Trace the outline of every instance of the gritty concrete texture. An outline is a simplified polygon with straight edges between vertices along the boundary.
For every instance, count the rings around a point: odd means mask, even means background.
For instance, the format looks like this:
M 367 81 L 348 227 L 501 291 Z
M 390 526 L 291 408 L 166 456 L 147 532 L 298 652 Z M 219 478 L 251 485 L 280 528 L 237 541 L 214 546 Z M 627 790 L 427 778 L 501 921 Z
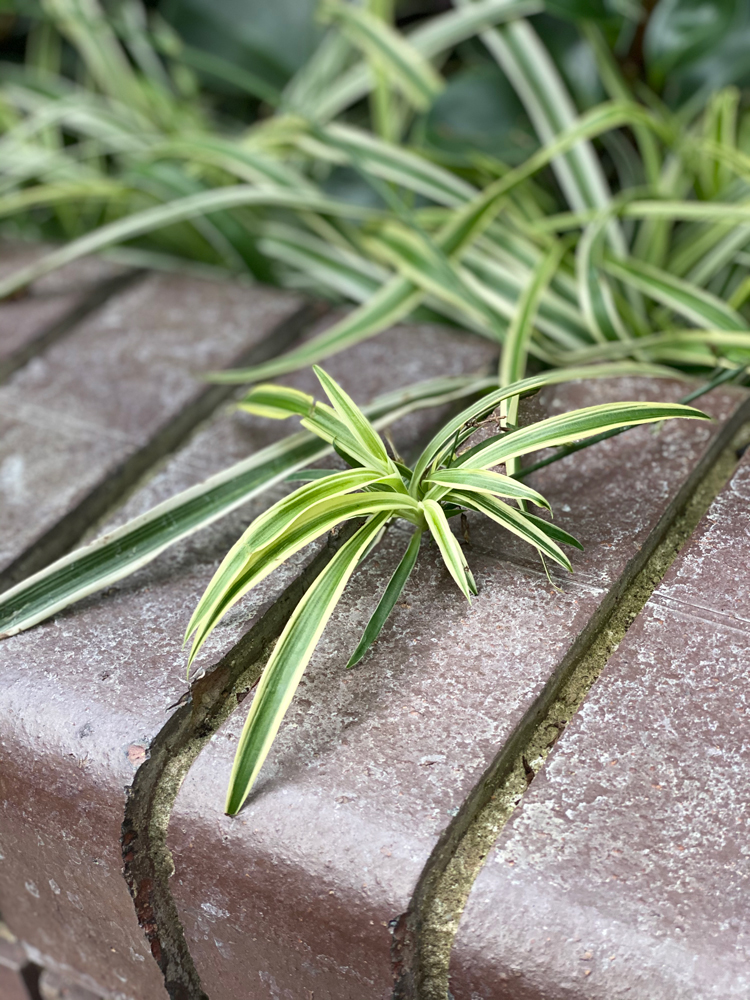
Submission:
M 228 365 L 301 306 L 298 297 L 273 290 L 218 285 L 170 276 L 150 277 L 117 295 L 65 339 L 31 361 L 0 388 L 0 421 L 4 427 L 0 445 L 0 567 L 7 567 L 118 470 L 129 457 L 143 449 L 163 427 L 190 407 L 207 388 L 200 378 L 202 371 Z M 65 534 L 59 526 L 54 528 L 58 540 Z
M 750 461 L 745 458 L 636 620 L 499 839 L 473 889 L 455 943 L 450 987 L 456 1000 L 631 1000 L 730 1000 L 747 997 L 750 986 L 750 907 L 748 903 L 748 740 L 750 660 L 750 586 L 747 569 L 750 553 Z
M 18 296 L 0 302 L 0 379 L 21 361 L 43 346 L 56 334 L 62 333 L 84 310 L 91 300 L 96 298 L 103 284 L 125 273 L 123 268 L 96 258 L 84 258 L 39 280 Z M 0 278 L 4 278 L 42 256 L 44 249 L 34 244 L 4 244 L 0 245 Z
M 171 886 L 203 986 L 211 998 L 243 1000 L 252 989 L 260 996 L 309 996 L 358 1000 L 390 997 L 394 975 L 391 929 L 402 935 L 405 915 L 428 860 L 463 804 L 550 681 L 559 666 L 653 534 L 661 518 L 715 432 L 716 425 L 668 424 L 659 432 L 641 428 L 543 470 L 532 483 L 552 501 L 558 523 L 578 536 L 587 548 L 573 556 L 574 576 L 555 575 L 560 591 L 553 589 L 531 552 L 488 522 L 471 517 L 469 559 L 481 592 L 470 607 L 461 599 L 428 542 L 409 586 L 374 650 L 352 673 L 344 672 L 345 662 L 407 540 L 396 528 L 355 578 L 322 639 L 249 801 L 237 819 L 222 815 L 223 796 L 247 705 L 217 732 L 188 775 L 172 813 L 169 842 L 176 870 Z M 677 398 L 685 389 L 675 384 L 629 380 L 568 386 L 547 392 L 537 405 L 548 414 L 612 399 Z M 730 393 L 716 393 L 704 406 L 725 417 L 738 400 Z
M 42 1000 L 102 1000 L 99 996 L 87 989 L 68 977 L 64 977 L 49 970 L 44 970 L 39 979 L 39 994 Z
M 39 975 L 39 970 L 30 964 L 24 950 L 8 931 L 5 925 L 0 920 L 0 997 L 4 1000 L 37 1000 L 35 988 Z
M 274 496 L 257 499 L 187 542 L 167 552 L 135 576 L 44 624 L 0 643 L 0 671 L 5 692 L 0 709 L 0 797 L 3 803 L 0 873 L 0 907 L 33 960 L 64 977 L 76 972 L 81 986 L 119 1000 L 154 1000 L 164 994 L 161 975 L 136 920 L 133 904 L 121 874 L 120 837 L 127 789 L 149 758 L 151 744 L 186 689 L 182 637 L 189 615 L 223 554 L 245 526 Z M 283 424 L 221 413 L 132 498 L 120 517 L 127 517 L 263 446 L 287 429 Z M 481 369 L 491 358 L 488 346 L 432 327 L 414 329 L 402 352 L 405 363 L 396 370 L 372 362 L 385 358 L 367 344 L 346 353 L 328 367 L 351 386 L 360 370 L 370 371 L 366 392 L 384 392 L 415 377 Z M 226 653 L 299 572 L 308 554 L 304 552 L 261 586 L 215 632 L 195 668 L 208 667 Z M 419 419 L 396 431 L 396 441 L 406 446 L 423 427 Z M 384 336 L 379 352 L 392 348 L 402 331 Z

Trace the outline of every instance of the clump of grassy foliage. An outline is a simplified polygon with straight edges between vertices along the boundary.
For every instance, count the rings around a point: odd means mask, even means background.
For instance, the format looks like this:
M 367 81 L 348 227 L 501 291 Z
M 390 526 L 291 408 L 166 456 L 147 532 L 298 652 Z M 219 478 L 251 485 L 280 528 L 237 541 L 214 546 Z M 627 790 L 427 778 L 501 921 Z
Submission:
M 354 666 L 376 638 L 404 588 L 417 557 L 422 533 L 429 531 L 449 573 L 467 600 L 478 591 L 461 547 L 447 520 L 464 509 L 482 514 L 523 539 L 545 557 L 570 570 L 571 566 L 559 543 L 582 547 L 569 533 L 526 510 L 528 503 L 550 510 L 550 505 L 537 491 L 492 468 L 546 448 L 576 442 L 625 427 L 680 417 L 704 418 L 700 411 L 676 403 L 624 403 L 593 406 L 552 417 L 524 427 L 507 427 L 485 441 L 458 451 L 484 416 L 545 379 L 529 379 L 489 393 L 442 427 L 410 468 L 391 455 L 371 423 L 336 382 L 318 367 L 314 369 L 331 405 L 326 405 L 299 391 L 270 384 L 256 387 L 241 404 L 248 412 L 284 419 L 295 413 L 307 429 L 334 447 L 350 468 L 344 471 L 309 470 L 314 478 L 259 516 L 227 554 L 192 616 L 187 632 L 194 635 L 190 661 L 230 607 L 286 559 L 337 525 L 353 518 L 366 517 L 365 523 L 344 544 L 306 592 L 283 631 L 266 666 L 238 746 L 226 806 L 227 813 L 236 814 L 249 793 L 318 640 L 353 571 L 394 518 L 413 523 L 414 529 L 404 555 L 348 663 Z

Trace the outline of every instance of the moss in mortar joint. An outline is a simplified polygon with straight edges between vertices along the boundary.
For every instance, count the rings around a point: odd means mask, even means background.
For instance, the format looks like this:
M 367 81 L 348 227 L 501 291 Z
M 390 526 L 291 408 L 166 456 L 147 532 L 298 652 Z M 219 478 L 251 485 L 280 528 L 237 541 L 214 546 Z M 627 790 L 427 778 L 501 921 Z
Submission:
M 671 509 L 665 532 L 660 536 L 641 564 L 620 587 L 613 588 L 600 614 L 554 682 L 552 697 L 545 705 L 542 695 L 534 713 L 516 732 L 472 794 L 429 862 L 407 919 L 412 929 L 403 933 L 412 956 L 400 955 L 394 1000 L 446 1000 L 449 996 L 449 964 L 453 942 L 468 896 L 490 850 L 568 722 L 574 715 L 631 625 L 714 500 L 733 473 L 744 449 L 750 444 L 750 402 L 745 402 L 728 422 Z

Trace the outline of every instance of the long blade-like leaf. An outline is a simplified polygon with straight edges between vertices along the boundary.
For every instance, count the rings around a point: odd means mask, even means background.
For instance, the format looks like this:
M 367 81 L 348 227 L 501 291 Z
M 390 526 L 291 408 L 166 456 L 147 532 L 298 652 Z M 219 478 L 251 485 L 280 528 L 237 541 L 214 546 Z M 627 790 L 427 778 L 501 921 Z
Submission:
M 317 366 L 313 366 L 313 370 L 341 420 L 345 423 L 351 433 L 360 443 L 365 451 L 371 455 L 374 462 L 378 467 L 382 466 L 386 471 L 393 468 L 382 440 L 369 421 L 347 393 L 325 372 Z
M 549 536 L 548 532 L 542 530 L 531 516 L 491 496 L 455 490 L 448 495 L 448 499 L 482 513 L 489 517 L 523 539 L 543 553 L 567 569 L 571 570 L 570 560 Z
M 408 34 L 408 41 L 424 58 L 431 59 L 476 34 L 477 30 L 503 21 L 541 12 L 544 8 L 541 0 L 481 0 L 469 8 L 462 10 L 451 10 L 432 18 Z M 309 109 L 309 113 L 319 121 L 327 121 L 367 95 L 375 83 L 368 66 L 359 63 L 325 88 L 314 107 Z
M 678 278 L 656 267 L 631 258 L 627 261 L 609 259 L 603 266 L 609 273 L 702 327 L 732 330 L 747 328 L 747 324 L 739 313 L 717 297 L 695 285 Z
M 490 185 L 464 207 L 455 212 L 435 242 L 441 253 L 451 256 L 465 248 L 489 226 L 509 193 L 544 167 L 557 156 L 571 148 L 580 140 L 628 124 L 641 121 L 653 122 L 637 105 L 617 104 L 603 104 L 586 113 L 550 143 L 520 166 Z M 373 336 L 402 319 L 422 302 L 425 293 L 406 277 L 397 275 L 384 284 L 374 296 L 333 327 L 279 358 L 252 368 L 213 373 L 210 377 L 213 381 L 242 383 L 270 379 L 320 361 L 345 348 Z
M 282 633 L 264 670 L 239 742 L 231 776 L 225 810 L 230 815 L 236 814 L 244 802 L 267 755 L 300 680 L 321 635 L 360 557 L 388 517 L 383 514 L 366 523 L 338 552 L 313 583 L 297 606 Z
M 488 470 L 465 468 L 448 468 L 432 473 L 426 483 L 428 487 L 435 484 L 440 488 L 427 494 L 430 499 L 439 499 L 452 489 L 459 489 L 463 491 L 477 492 L 532 502 L 538 506 L 551 509 L 547 500 L 538 492 L 511 478 Z
M 349 469 L 342 471 L 330 473 L 323 479 L 306 484 L 280 500 L 256 518 L 227 553 L 201 598 L 186 629 L 188 637 L 212 608 L 232 581 L 246 568 L 251 557 L 269 546 L 287 532 L 291 525 L 322 500 L 328 500 L 362 488 L 378 480 L 381 476 L 380 471 L 368 469 Z
M 426 110 L 443 87 L 443 80 L 426 58 L 399 33 L 364 8 L 341 0 L 324 0 L 322 10 L 325 16 L 341 25 L 349 40 L 384 70 L 416 108 Z
M 421 503 L 427 524 L 444 560 L 446 567 L 466 598 L 470 601 L 472 593 L 476 594 L 476 587 L 458 541 L 451 530 L 442 507 L 436 501 L 426 500 Z
M 453 442 L 457 433 L 466 425 L 487 415 L 503 400 L 515 395 L 520 396 L 546 386 L 579 379 L 591 379 L 632 375 L 651 375 L 657 377 L 674 377 L 674 372 L 667 368 L 631 362 L 616 364 L 592 365 L 542 373 L 486 394 L 446 423 L 431 440 L 421 454 L 416 464 L 412 481 L 412 494 L 416 495 L 420 482 L 428 468 Z
M 676 418 L 710 419 L 706 414 L 696 409 L 678 404 L 641 402 L 617 402 L 584 408 L 552 417 L 504 435 L 500 439 L 481 444 L 465 452 L 455 463 L 459 466 L 469 466 L 473 468 L 490 468 L 511 458 L 546 448 L 570 443 L 621 427 L 649 423 Z
M 582 310 L 594 339 L 603 343 L 614 339 L 629 340 L 629 336 L 616 309 L 607 277 L 601 273 L 597 256 L 605 232 L 603 220 L 599 220 L 586 228 L 578 245 L 576 256 L 576 264 L 580 301 Z
M 187 634 L 195 633 L 189 659 L 190 665 L 207 637 L 230 608 L 276 568 L 296 553 L 343 521 L 361 516 L 384 513 L 418 520 L 419 509 L 415 501 L 402 494 L 379 492 L 368 492 L 337 496 L 321 501 L 303 510 L 291 524 L 267 546 L 261 549 L 249 550 L 241 538 L 221 564 L 192 617 Z
M 421 541 L 422 531 L 418 529 L 412 535 L 406 551 L 389 582 L 384 593 L 366 627 L 362 637 L 347 664 L 347 669 L 355 666 L 363 657 L 372 644 L 378 637 L 387 619 L 405 587 L 417 559 Z
M 370 337 L 405 318 L 422 300 L 424 294 L 406 279 L 396 276 L 383 285 L 370 299 L 323 333 L 310 339 L 307 343 L 275 359 L 249 369 L 239 369 L 211 373 L 209 377 L 214 382 L 244 383 L 269 379 L 312 364 Z
M 582 551 L 584 547 L 580 541 L 570 534 L 552 523 L 534 515 L 526 513 L 525 517 L 536 525 L 551 538 L 558 542 L 570 545 Z
M 75 260 L 113 245 L 185 220 L 193 219 L 216 211 L 243 206 L 272 206 L 327 213 L 347 217 L 365 217 L 373 214 L 373 210 L 356 206 L 349 202 L 339 202 L 306 190 L 295 191 L 285 187 L 233 185 L 191 195 L 131 214 L 125 218 L 102 226 L 56 250 L 0 281 L 0 299 L 10 295 L 46 274 Z

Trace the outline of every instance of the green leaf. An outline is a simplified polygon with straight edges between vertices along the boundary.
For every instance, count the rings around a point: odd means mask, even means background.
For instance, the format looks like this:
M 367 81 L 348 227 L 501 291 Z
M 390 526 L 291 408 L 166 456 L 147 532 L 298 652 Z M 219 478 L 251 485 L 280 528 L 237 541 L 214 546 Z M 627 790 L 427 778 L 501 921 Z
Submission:
M 565 248 L 563 244 L 555 243 L 530 274 L 529 279 L 519 299 L 506 335 L 500 362 L 499 383 L 502 388 L 522 379 L 525 373 L 529 343 L 541 300 L 560 263 Z M 510 422 L 515 424 L 515 417 L 506 407 L 506 413 Z
M 466 425 L 486 416 L 503 400 L 516 395 L 521 396 L 546 386 L 579 379 L 591 379 L 632 375 L 650 375 L 656 377 L 674 377 L 673 371 L 657 366 L 631 362 L 616 364 L 592 365 L 542 373 L 486 394 L 446 423 L 434 436 L 420 455 L 414 469 L 411 492 L 415 495 L 428 467 L 439 460 L 452 445 L 457 433 Z
M 561 261 L 565 248 L 564 244 L 555 243 L 532 273 L 529 280 L 520 297 L 517 308 L 509 326 L 501 354 L 499 373 L 499 386 L 506 386 L 522 379 L 525 374 L 530 343 L 541 299 Z M 500 401 L 500 416 L 502 421 L 513 426 L 517 423 L 520 397 L 516 395 Z M 509 477 L 515 474 L 515 460 L 509 460 L 507 470 Z
M 258 250 L 269 257 L 291 268 L 304 279 L 304 285 L 318 295 L 323 288 L 354 302 L 362 302 L 370 298 L 391 275 L 388 271 L 369 259 L 341 246 L 333 245 L 296 227 L 279 223 L 269 223 L 263 227 L 263 235 L 258 241 Z
M 320 402 L 316 402 L 311 415 L 304 417 L 301 421 L 302 426 L 331 444 L 336 451 L 341 454 L 350 465 L 359 465 L 367 467 L 373 465 L 373 457 L 371 453 L 332 408 Z
M 417 109 L 425 110 L 443 87 L 442 78 L 416 48 L 402 35 L 364 8 L 341 0 L 323 0 L 322 12 L 325 17 L 340 24 L 350 41 L 362 50 L 373 63 L 383 69 Z
M 377 465 L 389 470 L 393 468 L 383 441 L 359 408 L 345 391 L 322 369 L 314 364 L 313 369 L 317 377 L 339 416 L 362 447 L 372 458 Z
M 315 403 L 314 397 L 299 390 L 270 383 L 257 385 L 237 404 L 238 408 L 257 416 L 274 419 L 288 419 L 291 415 L 308 416 L 312 414 Z
M 454 262 L 450 261 L 437 244 L 426 235 L 393 221 L 385 225 L 377 235 L 367 240 L 367 248 L 376 255 L 390 263 L 410 282 L 436 298 L 453 306 L 489 331 L 494 340 L 500 337 L 496 314 L 490 303 L 476 292 L 476 279 Z
M 578 246 L 576 256 L 576 266 L 581 308 L 594 339 L 601 343 L 618 339 L 624 341 L 631 339 L 624 326 L 615 306 L 608 280 L 601 272 L 602 241 L 606 232 L 605 220 L 601 219 L 586 227 Z
M 0 299 L 4 298 L 63 265 L 108 247 L 179 222 L 203 216 L 207 213 L 244 206 L 270 206 L 328 213 L 345 217 L 366 217 L 374 214 L 372 210 L 346 202 L 339 202 L 310 191 L 294 191 L 284 187 L 233 185 L 201 192 L 133 213 L 123 219 L 104 225 L 56 250 L 0 281 Z
M 501 436 L 501 439 L 481 444 L 464 453 L 457 461 L 456 466 L 491 468 L 511 458 L 546 448 L 571 443 L 616 428 L 660 421 L 675 418 L 710 419 L 707 415 L 696 409 L 678 404 L 641 402 L 614 402 L 577 410 L 555 416 Z
M 397 601 L 401 595 L 417 560 L 422 535 L 422 531 L 418 529 L 413 533 L 405 553 L 391 578 L 379 603 L 368 623 L 361 639 L 347 664 L 347 669 L 356 665 L 363 657 L 371 645 L 378 637 L 386 621 Z
M 437 544 L 445 564 L 453 578 L 466 598 L 470 601 L 472 593 L 476 594 L 477 590 L 459 543 L 452 532 L 449 525 L 444 512 L 440 504 L 432 500 L 424 500 L 420 504 L 430 531 Z
M 562 133 L 574 125 L 577 119 L 576 109 L 549 54 L 531 25 L 522 19 L 501 28 L 487 30 L 479 36 L 490 52 L 497 60 L 521 99 L 542 143 L 550 144 Z M 606 208 L 612 200 L 606 179 L 593 147 L 587 141 L 581 141 L 570 150 L 554 158 L 552 165 L 571 208 L 575 211 L 589 207 Z M 616 223 L 609 223 L 608 232 L 613 248 L 621 255 L 626 249 L 625 242 Z M 469 0 L 461 0 L 465 6 Z
M 582 551 L 584 547 L 581 542 L 567 532 L 555 525 L 541 518 L 526 512 L 525 517 L 530 520 L 546 534 L 555 541 L 570 545 Z
M 42 621 L 63 608 L 131 574 L 154 559 L 165 549 L 211 523 L 283 479 L 292 469 L 304 466 L 328 453 L 331 449 L 310 435 L 304 433 L 291 436 L 258 452 L 247 459 L 158 505 L 146 513 L 57 561 L 0 596 L 0 635 L 11 635 Z
M 454 490 L 448 495 L 448 499 L 484 514 L 524 540 L 568 570 L 572 569 L 570 562 L 564 553 L 549 536 L 549 532 L 543 529 L 536 523 L 537 519 L 491 496 Z
M 481 237 L 477 243 L 466 250 L 462 257 L 463 265 L 482 281 L 476 287 L 477 293 L 488 299 L 497 313 L 507 318 L 511 324 L 521 310 L 521 301 L 524 294 L 532 294 L 531 284 L 542 257 L 532 261 L 526 274 L 520 269 L 526 262 L 521 263 L 515 253 L 507 259 L 505 252 L 501 251 L 503 259 L 498 259 L 498 250 L 495 245 L 489 253 L 479 247 L 485 242 Z M 533 325 L 563 348 L 576 348 L 588 343 L 590 338 L 589 332 L 582 319 L 577 299 L 575 305 L 552 288 L 547 288 L 542 293 Z M 529 354 L 534 352 L 534 340 L 527 340 L 526 345 Z M 507 342 L 510 330 L 504 334 Z M 563 278 L 559 270 L 556 277 Z
M 301 678 L 320 637 L 360 557 L 389 516 L 384 513 L 369 521 L 342 547 L 313 583 L 297 606 L 282 633 L 264 670 L 240 738 L 231 775 L 225 810 L 230 815 L 236 814 L 243 804 L 268 753 Z
M 408 43 L 426 59 L 431 59 L 451 49 L 463 41 L 474 36 L 478 30 L 500 22 L 518 17 L 539 13 L 544 9 L 541 0 L 481 0 L 468 8 L 448 11 L 428 19 L 407 35 Z M 323 89 L 320 97 L 309 111 L 310 115 L 320 121 L 327 121 L 366 96 L 375 84 L 370 68 L 360 62 Z
M 189 623 L 185 637 L 194 634 L 189 659 L 190 665 L 208 636 L 231 607 L 261 581 L 293 555 L 343 521 L 365 515 L 386 513 L 390 516 L 402 516 L 416 523 L 419 519 L 419 508 L 416 502 L 404 494 L 367 492 L 329 497 L 303 509 L 279 534 L 274 534 L 275 520 L 265 526 L 273 537 L 269 544 L 259 548 L 248 544 L 247 539 L 253 531 L 253 524 L 230 550 L 210 582 Z
M 714 222 L 724 222 L 731 225 L 750 222 L 750 204 L 746 202 L 738 204 L 719 201 L 711 202 L 668 200 L 634 200 L 621 206 L 620 213 L 624 218 L 659 219 Z M 728 158 L 730 153 L 717 147 L 711 147 L 717 154 Z M 742 162 L 750 176 L 750 157 L 744 156 Z M 735 152 L 733 157 L 738 157 L 742 154 Z
M 311 338 L 300 347 L 268 362 L 250 368 L 210 373 L 208 377 L 211 381 L 225 383 L 240 383 L 253 382 L 277 377 L 317 362 L 356 344 L 393 325 L 407 316 L 421 301 L 423 293 L 398 275 L 389 280 L 366 302 L 323 333 Z
M 202 605 L 210 605 L 213 593 L 222 586 L 222 580 L 231 578 L 247 562 L 250 555 L 268 546 L 286 532 L 295 520 L 306 514 L 319 502 L 341 496 L 369 485 L 383 477 L 379 470 L 365 469 L 348 469 L 330 474 L 323 479 L 311 482 L 278 501 L 255 519 L 228 553 L 205 592 L 193 617 L 197 621 Z M 192 631 L 192 619 L 186 634 Z
M 609 273 L 702 327 L 732 330 L 748 328 L 741 315 L 720 299 L 697 286 L 684 281 L 656 267 L 632 258 L 626 261 L 609 259 L 604 262 L 604 267 Z
M 443 255 L 451 256 L 463 250 L 489 226 L 509 193 L 579 141 L 611 129 L 645 121 L 653 125 L 652 119 L 636 105 L 613 103 L 599 106 L 582 116 L 566 130 L 522 165 L 491 184 L 464 207 L 454 213 L 435 241 L 435 245 Z M 303 346 L 267 363 L 251 368 L 212 373 L 209 377 L 212 381 L 239 383 L 270 379 L 320 361 L 346 348 L 369 338 L 401 320 L 422 302 L 425 293 L 404 276 L 397 275 L 384 284 L 373 297 L 328 330 L 306 342 Z
M 428 487 L 434 484 L 447 489 L 439 491 L 439 495 L 428 494 L 430 499 L 439 499 L 452 488 L 464 491 L 486 493 L 492 495 L 532 502 L 538 506 L 551 509 L 547 500 L 538 492 L 511 478 L 488 470 L 464 468 L 447 468 L 432 473 L 426 483 Z
M 750 330 L 709 330 L 683 329 L 666 331 L 640 338 L 636 341 L 639 351 L 658 357 L 662 354 L 667 358 L 671 349 L 692 346 L 715 349 L 717 354 L 732 347 L 750 351 Z M 577 363 L 613 359 L 631 354 L 633 350 L 633 343 L 612 342 L 607 344 L 597 345 L 569 353 L 569 361 Z M 716 355 L 711 353 L 710 358 L 712 365 L 715 360 Z
M 478 193 L 473 185 L 415 152 L 384 140 L 370 133 L 347 124 L 332 123 L 309 135 L 302 130 L 297 145 L 315 158 L 353 166 L 359 170 L 414 192 L 441 205 L 453 207 L 466 202 Z
M 43 10 L 53 21 L 58 29 L 73 45 L 83 58 L 87 69 L 103 92 L 142 110 L 149 105 L 145 89 L 136 75 L 112 28 L 111 23 L 97 0 L 43 0 Z

